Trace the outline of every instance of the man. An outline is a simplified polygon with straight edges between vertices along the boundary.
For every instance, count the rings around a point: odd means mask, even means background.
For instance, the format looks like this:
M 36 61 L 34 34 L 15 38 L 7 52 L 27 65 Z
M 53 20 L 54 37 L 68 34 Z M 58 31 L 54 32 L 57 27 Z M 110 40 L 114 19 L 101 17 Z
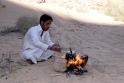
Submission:
M 54 43 L 51 41 L 48 29 L 49 29 L 51 24 L 53 20 L 52 17 L 46 14 L 43 14 L 40 18 L 40 24 L 37 26 L 31 27 L 26 34 L 24 38 L 24 43 L 23 50 L 21 56 L 22 59 L 26 60 L 31 64 L 37 64 L 38 61 L 42 61 L 46 60 L 51 57 L 54 53 L 54 51 L 62 52 L 61 51 L 61 49 L 59 44 L 55 43 Z

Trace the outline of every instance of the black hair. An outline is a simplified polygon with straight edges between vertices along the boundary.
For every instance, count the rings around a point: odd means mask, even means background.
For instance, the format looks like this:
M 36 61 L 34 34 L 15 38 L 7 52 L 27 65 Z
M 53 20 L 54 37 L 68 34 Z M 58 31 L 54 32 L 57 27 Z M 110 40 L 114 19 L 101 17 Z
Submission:
M 43 14 L 40 18 L 40 24 L 42 20 L 44 22 L 45 22 L 49 20 L 53 21 L 52 17 L 46 14 Z

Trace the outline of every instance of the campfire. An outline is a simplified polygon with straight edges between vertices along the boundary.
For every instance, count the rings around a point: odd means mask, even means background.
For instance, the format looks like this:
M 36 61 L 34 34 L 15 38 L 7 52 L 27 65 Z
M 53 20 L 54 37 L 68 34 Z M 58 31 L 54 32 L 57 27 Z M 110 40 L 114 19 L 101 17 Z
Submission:
M 70 51 L 67 52 L 65 58 L 67 60 L 66 64 L 67 68 L 65 72 L 66 72 L 67 75 L 73 74 L 77 75 L 81 75 L 85 72 L 87 72 L 87 69 L 86 71 L 85 66 L 88 60 L 88 55 L 86 55 L 86 54 L 82 56 L 78 55 L 73 51 L 72 51 L 70 47 Z

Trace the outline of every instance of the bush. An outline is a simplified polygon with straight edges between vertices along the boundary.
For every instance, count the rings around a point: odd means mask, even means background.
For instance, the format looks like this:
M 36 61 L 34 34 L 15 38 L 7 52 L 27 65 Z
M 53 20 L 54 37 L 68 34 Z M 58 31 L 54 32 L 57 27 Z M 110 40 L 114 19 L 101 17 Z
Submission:
M 0 35 L 4 35 L 3 36 L 8 34 L 12 32 L 19 32 L 19 30 L 16 26 L 10 27 L 12 26 L 8 27 L 4 26 L 5 27 L 1 27 L 5 30 L 0 31 Z
M 109 16 L 115 17 L 114 18 L 115 20 L 120 21 L 124 21 L 124 4 L 123 6 L 124 0 L 100 0 L 101 6 L 96 6 L 96 8 L 94 8 L 101 12 Z
M 7 5 L 3 5 L 1 1 L 1 0 L 0 1 L 0 6 L 3 8 L 7 7 L 5 6 Z
M 20 32 L 24 35 L 25 35 L 29 28 L 30 28 L 38 24 L 39 22 L 38 18 L 35 16 L 24 15 L 24 16 L 19 17 L 16 23 L 16 27 L 18 28 L 19 32 Z
M 120 21 L 124 21 L 124 4 L 123 6 L 124 1 L 122 0 L 115 1 L 111 0 L 108 0 L 107 3 L 106 5 L 105 3 L 105 9 L 106 7 L 105 14 L 106 14 L 115 18 L 115 20 Z

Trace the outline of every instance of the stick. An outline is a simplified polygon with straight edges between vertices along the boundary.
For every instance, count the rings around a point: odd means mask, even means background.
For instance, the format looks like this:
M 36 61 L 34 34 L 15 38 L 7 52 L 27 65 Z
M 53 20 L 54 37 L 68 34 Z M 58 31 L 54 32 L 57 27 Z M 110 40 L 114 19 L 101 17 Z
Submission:
M 52 74 L 49 76 L 53 77 L 56 76 L 60 76 L 62 74 Z

